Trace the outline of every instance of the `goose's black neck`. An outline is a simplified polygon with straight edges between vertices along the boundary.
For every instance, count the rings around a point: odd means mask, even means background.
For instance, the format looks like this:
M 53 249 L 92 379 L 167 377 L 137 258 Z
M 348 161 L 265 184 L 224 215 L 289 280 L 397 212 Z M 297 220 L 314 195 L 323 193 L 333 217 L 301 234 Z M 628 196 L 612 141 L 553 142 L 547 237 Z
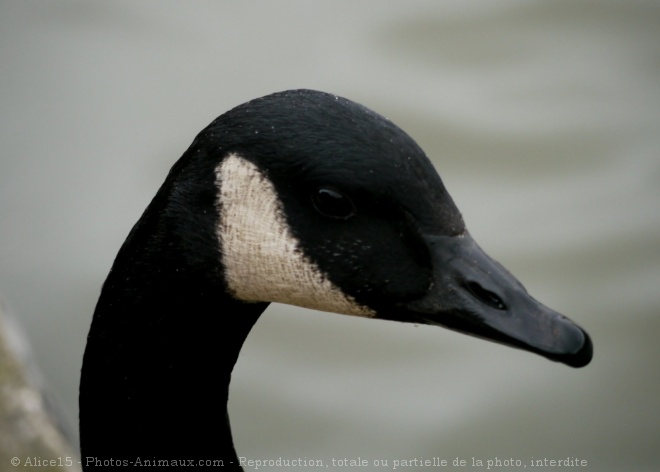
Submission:
M 197 169 L 195 179 L 186 179 L 179 168 L 174 170 L 132 231 L 118 255 L 103 288 L 94 316 L 83 361 L 80 394 L 80 422 L 82 462 L 90 470 L 103 466 L 130 465 L 138 461 L 175 461 L 200 460 L 221 462 L 228 470 L 239 469 L 233 446 L 227 413 L 228 389 L 232 370 L 244 340 L 267 304 L 246 304 L 232 298 L 226 293 L 220 260 L 220 251 L 215 229 L 217 222 L 216 187 L 211 169 Z M 185 185 L 195 180 L 195 186 Z

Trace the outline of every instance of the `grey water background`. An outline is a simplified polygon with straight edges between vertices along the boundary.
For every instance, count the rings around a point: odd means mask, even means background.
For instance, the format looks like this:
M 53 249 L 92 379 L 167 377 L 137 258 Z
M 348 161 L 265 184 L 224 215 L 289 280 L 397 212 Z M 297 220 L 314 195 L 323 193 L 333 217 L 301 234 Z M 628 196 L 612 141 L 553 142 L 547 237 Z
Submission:
M 254 459 L 367 459 L 377 471 L 372 461 L 423 458 L 501 460 L 562 459 L 568 457 L 587 460 L 587 470 L 606 472 L 660 471 L 660 378 L 658 338 L 660 333 L 660 6 L 658 1 L 458 1 L 188 1 L 0 1 L 0 293 L 28 333 L 43 372 L 75 422 L 80 363 L 90 319 L 101 284 L 122 241 L 174 163 L 199 131 L 219 114 L 251 98 L 290 88 L 316 88 L 351 98 L 387 116 L 413 136 L 433 160 L 480 245 L 515 274 L 535 297 L 583 325 L 595 341 L 594 363 L 578 371 L 535 356 L 440 329 L 366 320 L 281 306 L 271 306 L 248 338 L 232 378 L 230 410 L 239 455 Z M 497 470 L 523 470 L 516 466 L 501 466 Z

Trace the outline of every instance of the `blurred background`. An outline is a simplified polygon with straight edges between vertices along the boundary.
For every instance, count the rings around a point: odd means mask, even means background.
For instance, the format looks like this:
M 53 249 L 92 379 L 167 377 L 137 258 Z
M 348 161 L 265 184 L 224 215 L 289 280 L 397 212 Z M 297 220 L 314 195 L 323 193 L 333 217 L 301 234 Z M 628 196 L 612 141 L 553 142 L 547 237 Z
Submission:
M 28 334 L 41 370 L 75 425 L 80 362 L 95 302 L 118 248 L 176 160 L 200 130 L 221 113 L 249 99 L 289 88 L 314 88 L 345 96 L 384 114 L 408 132 L 430 155 L 479 244 L 512 271 L 536 298 L 579 323 L 591 334 L 596 350 L 592 364 L 578 371 L 535 356 L 440 329 L 366 320 L 272 305 L 249 336 L 234 372 L 229 409 L 239 455 L 253 459 L 282 458 L 387 460 L 420 458 L 521 460 L 579 458 L 599 472 L 654 471 L 660 467 L 660 379 L 658 339 L 660 330 L 660 4 L 656 1 L 619 0 L 367 1 L 162 1 L 2 0 L 0 8 L 0 294 Z

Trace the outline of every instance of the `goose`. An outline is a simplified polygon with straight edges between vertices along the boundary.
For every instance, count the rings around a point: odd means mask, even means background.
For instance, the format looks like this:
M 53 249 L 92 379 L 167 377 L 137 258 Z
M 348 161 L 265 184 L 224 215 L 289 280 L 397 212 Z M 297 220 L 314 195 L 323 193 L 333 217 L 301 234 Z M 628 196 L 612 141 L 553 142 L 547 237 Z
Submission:
M 233 444 L 227 406 L 231 373 L 246 337 L 270 301 L 369 318 L 440 326 L 531 352 L 576 368 L 590 363 L 593 344 L 584 329 L 532 298 L 517 279 L 476 244 L 433 165 L 415 141 L 389 120 L 359 104 L 331 94 L 309 90 L 290 90 L 251 100 L 223 114 L 202 130 L 174 166 L 120 249 L 103 287 L 94 313 L 84 354 L 79 395 L 81 455 L 84 469 L 131 464 L 143 458 L 169 464 L 221 465 L 229 470 L 243 470 Z

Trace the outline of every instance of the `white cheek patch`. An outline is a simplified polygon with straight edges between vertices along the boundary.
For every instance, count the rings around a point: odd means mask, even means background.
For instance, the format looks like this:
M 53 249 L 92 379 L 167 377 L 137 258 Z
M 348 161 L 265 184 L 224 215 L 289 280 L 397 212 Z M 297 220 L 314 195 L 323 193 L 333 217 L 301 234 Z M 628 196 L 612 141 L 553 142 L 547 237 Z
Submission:
M 220 217 L 218 231 L 222 249 L 222 260 L 226 280 L 233 296 L 238 299 L 251 302 L 279 302 L 324 311 L 363 316 L 371 316 L 375 314 L 372 310 L 359 304 L 340 290 L 303 254 L 284 217 L 282 204 L 278 198 L 274 186 L 254 164 L 236 154 L 231 154 L 225 158 L 216 170 L 216 181 L 219 188 L 219 201 Z

